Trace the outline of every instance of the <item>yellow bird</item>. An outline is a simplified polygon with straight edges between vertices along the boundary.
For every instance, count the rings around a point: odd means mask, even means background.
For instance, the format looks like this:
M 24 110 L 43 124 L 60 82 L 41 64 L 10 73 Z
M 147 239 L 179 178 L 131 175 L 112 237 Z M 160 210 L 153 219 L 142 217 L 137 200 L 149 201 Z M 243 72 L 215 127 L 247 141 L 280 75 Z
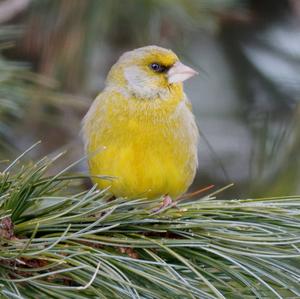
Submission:
M 182 82 L 198 73 L 191 68 L 181 63 L 178 58 L 172 51 L 156 46 L 147 46 L 124 53 L 112 67 L 107 77 L 105 88 L 97 97 L 83 120 L 83 133 L 90 171 L 93 181 L 101 188 L 110 187 L 110 191 L 117 197 L 136 198 L 146 197 L 150 199 L 160 196 L 170 199 L 176 199 L 188 189 L 194 178 L 198 162 L 197 155 L 198 132 L 191 106 L 183 90 Z M 112 180 L 99 179 L 95 176 L 110 175 Z

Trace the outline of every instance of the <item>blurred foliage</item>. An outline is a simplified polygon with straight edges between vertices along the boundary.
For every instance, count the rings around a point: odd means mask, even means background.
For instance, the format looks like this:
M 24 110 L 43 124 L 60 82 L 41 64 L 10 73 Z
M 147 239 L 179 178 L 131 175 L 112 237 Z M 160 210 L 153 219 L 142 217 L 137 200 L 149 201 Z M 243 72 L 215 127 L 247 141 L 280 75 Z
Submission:
M 38 70 L 42 73 L 56 77 L 63 86 L 72 91 L 83 92 L 87 82 L 90 77 L 88 73 L 92 67 L 95 58 L 94 51 L 107 46 L 114 49 L 142 46 L 146 44 L 178 44 L 178 48 L 181 52 L 185 44 L 190 42 L 187 37 L 186 31 L 193 31 L 197 28 L 217 23 L 212 11 L 223 9 L 236 2 L 231 0 L 198 1 L 194 0 L 187 1 L 177 0 L 173 1 L 167 0 L 160 1 L 156 0 L 131 0 L 127 1 L 111 0 L 70 1 L 66 0 L 39 0 L 33 1 L 26 19 L 26 30 L 21 48 L 24 53 L 38 61 Z
M 30 79 L 26 81 L 24 80 L 26 76 L 26 68 L 25 64 L 9 61 L 0 54 L 0 133 L 1 147 L 7 147 L 9 142 L 13 142 L 12 136 L 13 134 L 12 128 L 18 120 L 20 120 L 24 115 L 24 108 L 28 99 L 28 93 L 31 85 Z M 7 28 L 1 28 L 0 33 L 0 49 L 1 51 L 12 45 L 3 40 L 9 37 L 16 36 L 17 30 L 13 28 L 9 27 Z
M 45 128 L 49 124 L 54 128 L 61 127 L 64 120 L 64 113 L 65 109 L 74 110 L 87 108 L 80 97 L 72 96 L 72 98 L 67 94 L 58 91 L 58 85 L 57 81 L 41 74 L 36 73 L 31 70 L 31 63 L 8 59 L 5 54 L 15 50 L 16 42 L 24 30 L 14 26 L 2 26 L 0 33 L 0 129 L 0 151 L 6 158 L 15 156 L 21 149 L 22 145 L 18 136 L 27 133 L 30 141 L 30 130 L 26 132 L 26 125 L 31 123 L 34 127 L 38 124 Z M 64 129 L 69 128 L 65 124 Z M 31 128 L 28 125 L 27 129 Z
M 9 136 L 13 134 L 8 123 L 8 119 L 15 121 L 16 118 L 20 119 L 23 115 L 24 102 L 26 98 L 23 91 L 24 87 L 18 80 L 15 76 L 16 72 L 20 71 L 20 67 L 10 63 L 0 58 L 0 71 L 1 75 L 0 82 L 0 117 L 1 121 L 0 126 L 1 142 L 1 146 L 5 146 L 5 142 L 9 141 Z
M 274 196 L 274 194 L 281 195 L 299 191 L 300 165 L 299 151 L 300 147 L 300 111 L 299 106 L 292 115 L 292 118 L 286 123 L 281 123 L 280 127 L 276 128 L 275 133 L 270 126 L 270 122 L 265 124 L 264 133 L 260 132 L 256 132 L 256 136 L 260 139 L 257 143 L 258 148 L 256 153 L 254 155 L 258 161 L 253 161 L 253 167 L 256 167 L 252 176 L 253 183 L 252 184 L 252 193 L 258 196 L 263 193 L 266 196 Z M 255 176 L 260 176 L 263 180 L 255 180 Z
M 235 18 L 223 21 L 220 36 L 229 61 L 234 71 L 234 76 L 240 100 L 244 105 L 241 115 L 250 129 L 253 136 L 253 147 L 250 162 L 250 180 L 246 182 L 249 188 L 249 192 L 255 196 L 263 194 L 271 196 L 296 193 L 300 191 L 300 157 L 297 153 L 300 149 L 300 116 L 299 112 L 300 102 L 300 80 L 297 74 L 300 66 L 300 46 L 299 23 L 300 15 L 296 6 L 297 1 L 257 1 L 248 1 L 249 12 L 246 18 Z M 240 10 L 235 10 L 240 14 Z

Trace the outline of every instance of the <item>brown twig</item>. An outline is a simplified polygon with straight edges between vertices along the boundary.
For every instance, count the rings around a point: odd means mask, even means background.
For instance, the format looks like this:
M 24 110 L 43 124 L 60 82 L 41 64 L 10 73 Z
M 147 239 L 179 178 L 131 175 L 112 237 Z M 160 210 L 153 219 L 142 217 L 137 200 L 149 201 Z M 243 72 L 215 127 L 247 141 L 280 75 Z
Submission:
M 187 193 L 183 195 L 179 198 L 177 199 L 180 200 L 194 197 L 195 196 L 207 191 L 215 187 L 215 185 L 210 185 L 208 186 L 207 186 L 196 191 L 189 193 Z

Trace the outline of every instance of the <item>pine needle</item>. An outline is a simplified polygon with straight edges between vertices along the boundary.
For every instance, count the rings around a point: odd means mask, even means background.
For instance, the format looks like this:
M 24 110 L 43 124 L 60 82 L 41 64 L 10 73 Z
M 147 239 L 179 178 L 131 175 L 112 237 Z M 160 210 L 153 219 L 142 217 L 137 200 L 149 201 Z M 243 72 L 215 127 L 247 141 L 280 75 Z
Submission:
M 220 190 L 201 197 L 197 192 L 177 202 L 177 208 L 171 208 L 153 215 L 152 210 L 160 205 L 160 199 L 146 201 L 142 199 L 128 201 L 122 198 L 109 201 L 110 195 L 107 190 L 98 190 L 94 187 L 89 190 L 75 193 L 71 187 L 66 188 L 66 181 L 72 187 L 72 181 L 82 179 L 83 175 L 67 175 L 70 167 L 54 176 L 46 176 L 47 170 L 56 160 L 44 158 L 39 161 L 24 166 L 14 162 L 9 166 L 9 172 L 2 172 L 0 179 L 0 294 L 5 298 L 161 298 L 298 298 L 300 294 L 300 230 L 300 196 L 235 200 L 214 199 L 216 195 L 221 196 Z

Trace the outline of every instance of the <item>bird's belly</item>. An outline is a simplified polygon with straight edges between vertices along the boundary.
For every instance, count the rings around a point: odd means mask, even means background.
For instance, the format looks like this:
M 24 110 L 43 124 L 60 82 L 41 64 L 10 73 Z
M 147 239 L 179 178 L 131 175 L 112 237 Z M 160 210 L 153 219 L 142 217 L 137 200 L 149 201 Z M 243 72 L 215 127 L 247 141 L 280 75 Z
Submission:
M 94 182 L 101 188 L 110 187 L 111 192 L 116 196 L 122 196 L 130 198 L 144 197 L 151 198 L 166 194 L 175 198 L 186 191 L 192 182 L 194 177 L 197 163 L 196 150 L 192 140 L 188 138 L 179 138 L 172 130 L 168 131 L 148 131 L 145 129 L 141 132 L 131 132 L 127 129 L 121 137 L 114 136 L 104 136 L 97 138 L 98 142 L 91 142 L 92 147 L 88 150 L 93 153 L 98 147 L 104 146 L 102 150 L 89 159 L 89 165 L 92 176 L 106 175 L 114 177 L 110 180 L 106 180 L 94 178 Z

